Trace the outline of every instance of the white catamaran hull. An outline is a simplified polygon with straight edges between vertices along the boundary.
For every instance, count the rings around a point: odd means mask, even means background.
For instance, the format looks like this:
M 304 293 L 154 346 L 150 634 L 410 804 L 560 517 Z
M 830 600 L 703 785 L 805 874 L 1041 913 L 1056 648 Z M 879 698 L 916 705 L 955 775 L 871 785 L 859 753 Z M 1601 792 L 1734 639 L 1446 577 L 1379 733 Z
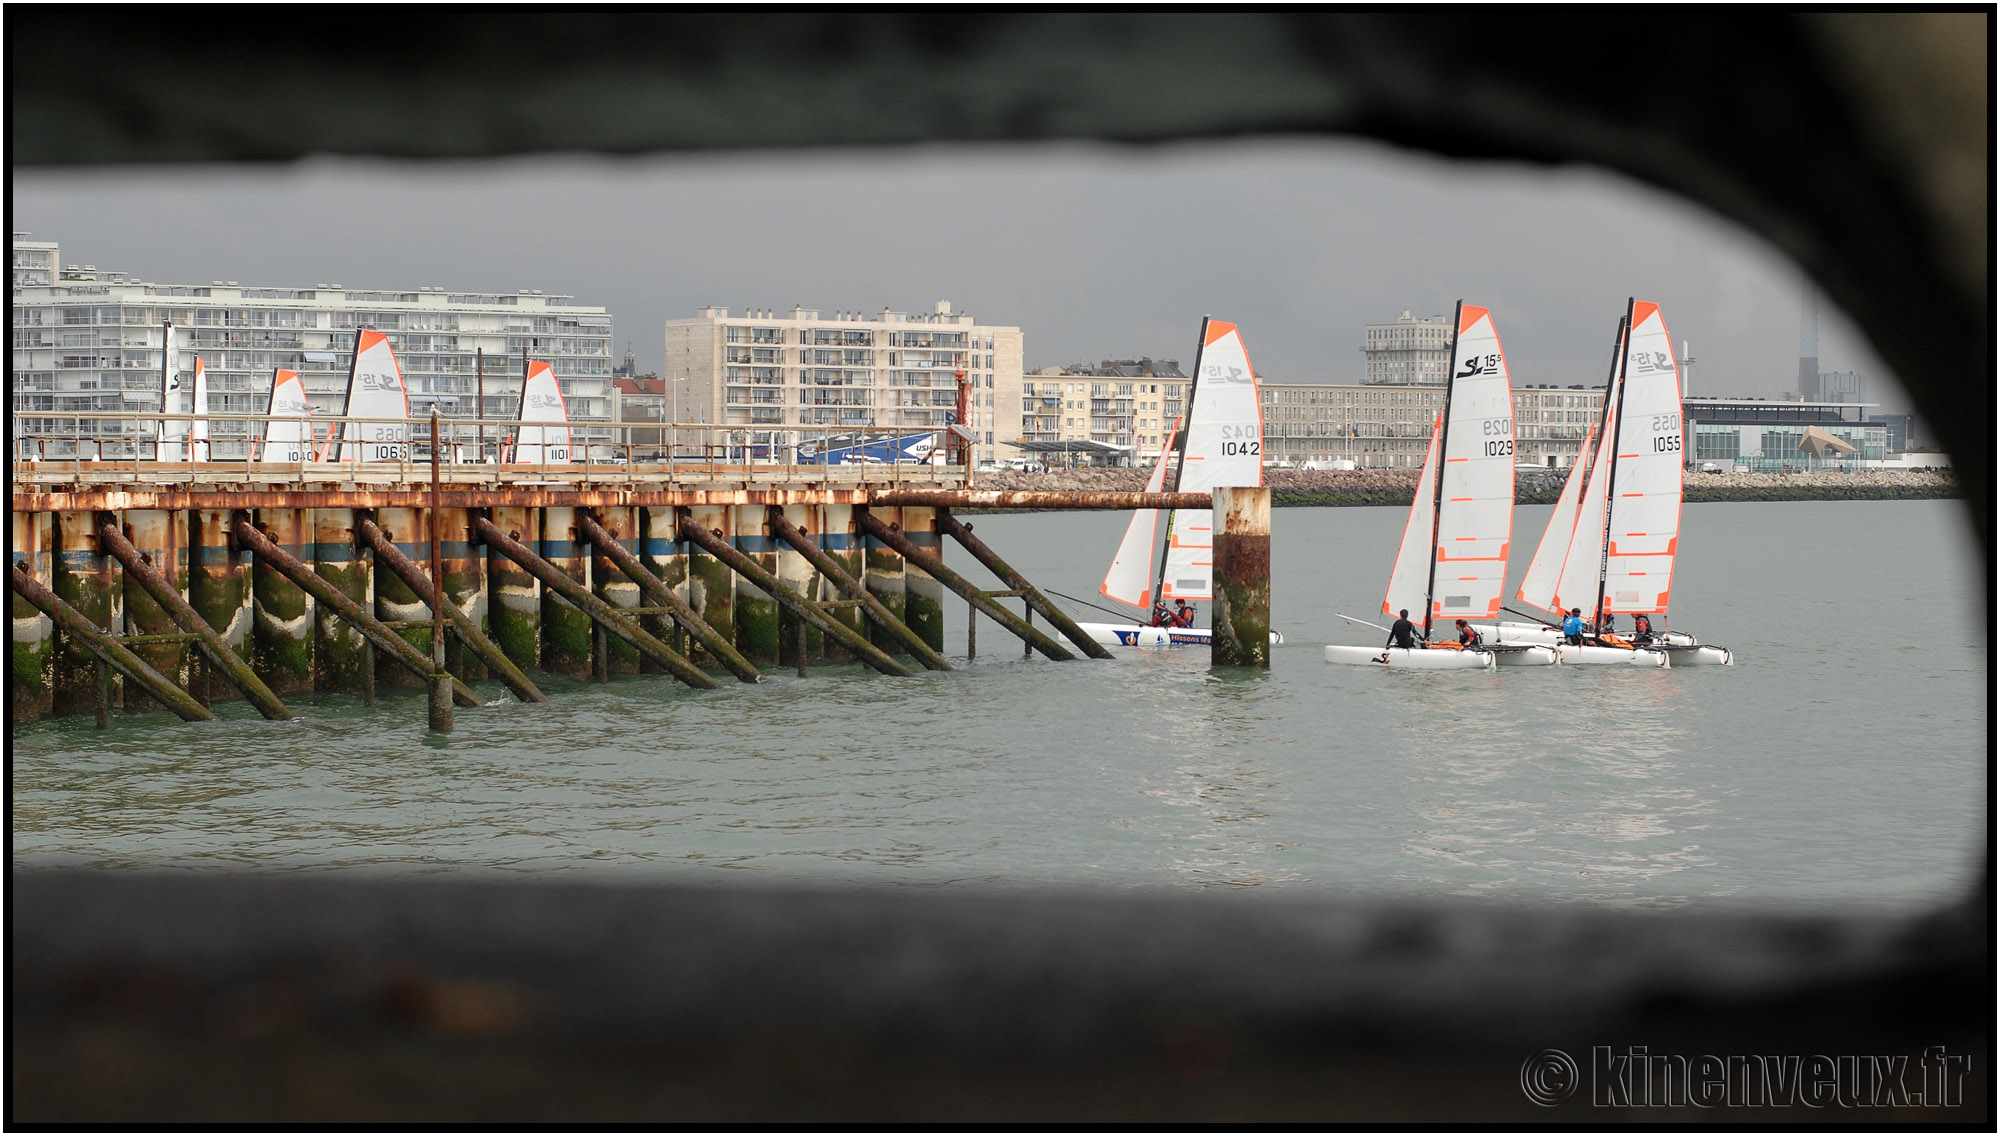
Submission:
M 1546 644 L 1522 645 L 1510 641 L 1504 645 L 1489 646 L 1488 651 L 1494 655 L 1497 666 L 1544 666 L 1557 664 L 1560 658 L 1555 646 Z
M 1326 662 L 1350 665 L 1374 665 L 1413 669 L 1491 669 L 1495 664 L 1495 655 L 1481 651 L 1469 651 L 1440 648 L 1429 649 L 1377 648 L 1341 645 L 1327 645 L 1324 650 Z
M 1714 645 L 1677 644 L 1670 642 L 1663 648 L 1671 666 L 1710 665 L 1733 666 L 1733 652 L 1726 648 Z
M 1669 663 L 1667 652 L 1643 649 L 1631 649 L 1603 646 L 1562 644 L 1556 648 L 1563 665 L 1631 665 L 1651 667 L 1664 667 Z
M 1489 643 L 1555 645 L 1560 642 L 1562 637 L 1557 629 L 1540 624 L 1512 621 L 1503 621 L 1498 624 L 1484 623 L 1470 623 L 1471 627 L 1482 635 Z
M 1211 646 L 1211 630 L 1207 628 L 1172 628 L 1137 625 L 1082 622 L 1077 625 L 1100 644 L 1108 646 L 1133 646 L 1145 648 L 1163 648 L 1181 646 Z M 1284 643 L 1282 633 L 1270 632 L 1270 643 L 1277 645 Z

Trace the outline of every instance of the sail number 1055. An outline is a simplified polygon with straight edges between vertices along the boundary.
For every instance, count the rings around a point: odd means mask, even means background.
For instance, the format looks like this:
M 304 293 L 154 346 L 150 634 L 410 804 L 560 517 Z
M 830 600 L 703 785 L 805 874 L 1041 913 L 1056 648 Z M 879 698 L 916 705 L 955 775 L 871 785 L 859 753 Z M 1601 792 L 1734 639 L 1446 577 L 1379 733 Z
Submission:
M 1652 416 L 1650 426 L 1655 435 L 1653 439 L 1653 447 L 1656 453 L 1666 453 L 1679 452 L 1682 447 L 1680 414 L 1667 414 Z

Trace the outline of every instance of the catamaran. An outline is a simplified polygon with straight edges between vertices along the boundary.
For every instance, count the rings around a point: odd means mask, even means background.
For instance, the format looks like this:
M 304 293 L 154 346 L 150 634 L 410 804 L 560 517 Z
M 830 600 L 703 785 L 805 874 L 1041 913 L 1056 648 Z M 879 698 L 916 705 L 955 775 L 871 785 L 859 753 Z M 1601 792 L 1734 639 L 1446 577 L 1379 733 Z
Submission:
M 312 432 L 308 417 L 313 412 L 300 375 L 297 371 L 276 369 L 266 411 L 267 423 L 258 458 L 259 463 L 281 463 L 292 464 L 311 459 Z
M 1678 371 L 1659 305 L 1631 300 L 1619 329 L 1620 347 L 1607 388 L 1603 423 L 1586 441 L 1516 598 L 1526 605 L 1558 614 L 1578 608 L 1605 629 L 1589 643 L 1557 646 L 1564 664 L 1653 666 L 1733 663 L 1733 652 L 1682 633 L 1659 631 L 1644 645 L 1613 635 L 1609 624 L 1617 614 L 1665 616 L 1677 548 L 1685 454 Z
M 1217 488 L 1262 485 L 1262 414 L 1257 382 L 1236 324 L 1204 318 L 1185 417 L 1177 427 L 1179 462 L 1171 462 L 1173 447 L 1164 444 L 1147 486 L 1147 492 L 1204 492 Z M 1193 603 L 1212 600 L 1212 509 L 1136 510 L 1099 591 L 1109 599 L 1150 613 L 1158 605 L 1181 599 Z M 1152 626 L 1136 621 L 1127 623 L 1079 623 L 1080 627 L 1104 645 L 1152 647 L 1210 644 L 1212 631 L 1205 627 Z M 1159 536 L 1162 512 L 1167 513 L 1163 546 Z M 1272 632 L 1272 643 L 1283 643 L 1282 635 Z M 1173 488 L 1165 489 L 1171 473 Z
M 573 460 L 566 404 L 551 364 L 537 361 L 530 363 L 520 402 L 514 439 L 504 462 L 523 464 L 570 464 Z
M 1515 492 L 1514 424 L 1509 372 L 1489 310 L 1459 303 L 1455 310 L 1453 345 L 1447 357 L 1453 362 L 1383 602 L 1382 611 L 1392 616 L 1405 609 L 1422 612 L 1422 638 L 1427 644 L 1437 621 L 1476 616 L 1492 620 L 1501 610 Z M 1478 647 L 1460 650 L 1456 643 L 1409 648 L 1330 645 L 1324 649 L 1327 662 L 1432 669 L 1486 669 L 1498 665 L 1549 665 L 1558 660 L 1550 646 L 1506 641 L 1502 633 Z
M 408 406 L 406 388 L 390 342 L 384 334 L 370 329 L 359 332 L 344 404 L 343 417 L 386 419 L 394 421 L 347 422 L 341 433 L 336 460 L 343 462 L 384 461 L 405 461 L 409 459 Z

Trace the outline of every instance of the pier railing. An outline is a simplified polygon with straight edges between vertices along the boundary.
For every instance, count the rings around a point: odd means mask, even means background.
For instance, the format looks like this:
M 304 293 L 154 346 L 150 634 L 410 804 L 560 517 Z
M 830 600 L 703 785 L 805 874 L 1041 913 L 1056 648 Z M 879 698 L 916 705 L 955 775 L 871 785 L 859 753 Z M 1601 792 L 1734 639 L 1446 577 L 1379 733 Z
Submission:
M 14 412 L 10 468 L 16 484 L 208 481 L 254 483 L 344 480 L 429 480 L 434 446 L 445 480 L 519 484 L 606 483 L 691 477 L 957 484 L 967 475 L 964 463 L 943 464 L 948 430 L 936 430 L 939 441 L 926 460 L 854 459 L 829 463 L 824 455 L 924 433 L 924 428 L 839 425 L 774 427 L 759 424 L 590 421 L 545 424 L 442 416 L 434 439 L 431 419 L 234 413 Z M 274 443 L 299 452 L 285 461 L 266 458 L 265 441 L 281 423 L 303 440 Z M 338 460 L 343 446 L 365 442 L 384 453 L 368 460 Z M 548 441 L 548 433 L 569 430 L 568 446 Z M 541 439 L 520 437 L 524 429 L 544 431 Z

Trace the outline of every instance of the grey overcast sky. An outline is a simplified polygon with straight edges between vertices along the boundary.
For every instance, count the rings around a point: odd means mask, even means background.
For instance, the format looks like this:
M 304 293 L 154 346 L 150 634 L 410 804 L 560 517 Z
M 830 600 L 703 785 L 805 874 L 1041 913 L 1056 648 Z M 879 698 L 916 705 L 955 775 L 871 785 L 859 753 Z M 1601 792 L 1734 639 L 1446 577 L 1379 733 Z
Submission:
M 1454 162 L 1359 141 L 1260 140 L 1124 148 L 1082 143 L 789 151 L 622 159 L 591 156 L 423 163 L 338 158 L 252 168 L 205 166 L 13 172 L 13 229 L 60 242 L 62 261 L 125 270 L 157 283 L 226 280 L 282 286 L 338 282 L 353 288 L 561 291 L 610 310 L 619 354 L 631 340 L 643 372 L 663 359 L 662 322 L 703 306 L 923 311 L 940 298 L 986 322 L 1023 328 L 1027 367 L 1143 355 L 1189 361 L 1202 314 L 1239 323 L 1259 374 L 1278 381 L 1358 381 L 1363 324 L 1448 311 L 1456 297 L 1491 308 L 1517 383 L 1602 383 L 1615 324 L 1628 294 L 1662 303 L 1674 341 L 1693 344 L 1693 394 L 1774 396 L 1796 384 L 1803 275 L 1772 249 L 1731 223 L 1617 175 L 1589 169 Z M 1851 322 L 1821 301 L 1820 367 L 1868 374 L 1872 399 L 1901 410 L 1907 399 Z

